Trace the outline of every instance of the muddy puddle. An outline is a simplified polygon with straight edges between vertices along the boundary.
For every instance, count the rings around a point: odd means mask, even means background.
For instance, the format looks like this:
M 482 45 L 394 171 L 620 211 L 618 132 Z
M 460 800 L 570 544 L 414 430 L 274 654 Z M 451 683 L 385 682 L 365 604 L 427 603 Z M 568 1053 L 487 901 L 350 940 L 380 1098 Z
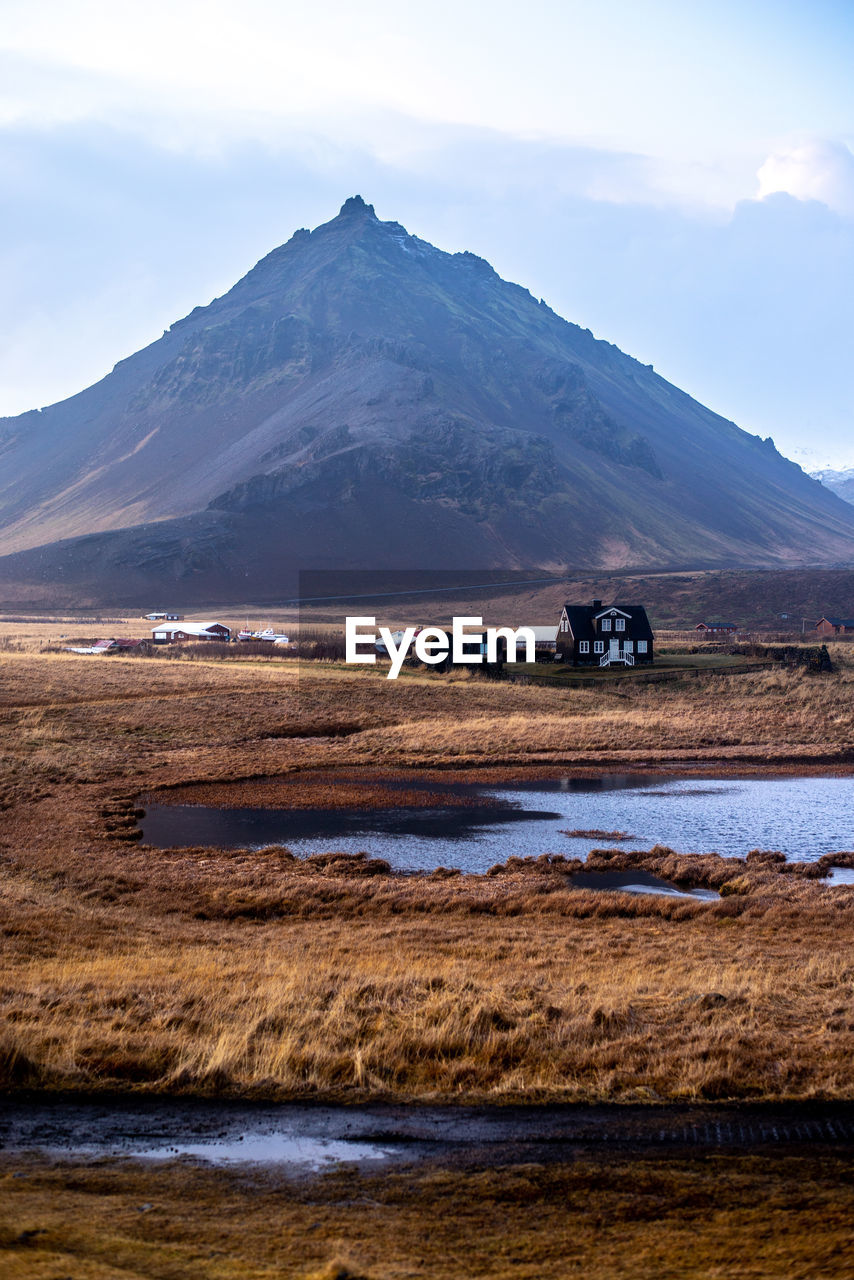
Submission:
M 558 853 L 583 859 L 594 846 L 644 851 L 659 843 L 685 854 L 715 852 L 727 857 L 743 857 L 752 849 L 780 850 L 788 859 L 814 861 L 826 854 L 854 849 L 854 780 L 840 777 L 694 778 L 611 773 L 595 778 L 561 778 L 494 785 L 445 784 L 446 804 L 436 783 L 422 783 L 422 803 L 417 803 L 418 782 L 406 781 L 409 802 L 387 807 L 287 808 L 288 786 L 281 786 L 281 801 L 255 808 L 194 804 L 146 804 L 141 826 L 146 844 L 161 848 L 199 845 L 228 848 L 284 845 L 301 856 L 338 850 L 386 859 L 396 871 L 430 871 L 442 865 L 480 874 L 511 856 L 530 857 Z M 265 784 L 265 798 L 275 797 L 275 784 Z M 647 885 L 635 891 L 659 891 L 654 885 Z
M 0 1117 L 0 1151 L 34 1151 L 58 1158 L 65 1156 L 88 1160 L 119 1157 L 148 1161 L 187 1159 L 224 1166 L 243 1164 L 278 1165 L 317 1172 L 341 1163 L 381 1163 L 401 1154 L 406 1144 L 374 1141 L 366 1119 L 340 1109 L 247 1106 L 199 1101 L 177 1101 L 85 1103 L 58 1099 L 27 1104 L 11 1103 Z
M 681 889 L 676 885 L 653 874 L 633 869 L 627 872 L 609 871 L 582 871 L 571 875 L 571 882 L 575 887 L 603 891 L 616 891 L 635 893 L 648 893 L 710 901 L 718 900 L 720 896 L 716 890 L 699 888 L 689 890 Z
M 494 1107 L 375 1105 L 354 1106 L 272 1105 L 185 1100 L 148 1100 L 132 1103 L 120 1098 L 99 1102 L 36 1098 L 7 1101 L 0 1115 L 0 1156 L 40 1155 L 60 1160 L 192 1160 L 226 1167 L 253 1163 L 297 1174 L 324 1171 L 342 1163 L 379 1167 L 434 1158 L 487 1166 L 536 1159 L 565 1159 L 578 1149 L 617 1146 L 758 1147 L 762 1145 L 797 1142 L 854 1145 L 854 1107 L 851 1103 L 618 1105 L 521 1107 L 517 1105 Z

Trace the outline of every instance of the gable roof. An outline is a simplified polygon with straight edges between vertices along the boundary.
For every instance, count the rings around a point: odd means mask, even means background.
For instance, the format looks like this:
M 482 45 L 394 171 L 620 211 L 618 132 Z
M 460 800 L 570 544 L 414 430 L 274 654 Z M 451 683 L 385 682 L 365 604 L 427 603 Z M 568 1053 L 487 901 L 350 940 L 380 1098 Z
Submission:
M 152 629 L 153 634 L 176 633 L 183 633 L 189 635 L 203 635 L 210 634 L 213 628 L 219 627 L 230 633 L 230 629 L 225 624 L 213 622 L 181 622 L 180 625 L 170 625 L 166 626 L 162 624 Z
M 652 641 L 654 637 L 643 605 L 614 604 L 604 608 L 598 604 L 595 608 L 591 605 L 577 605 L 566 603 L 563 608 L 569 623 L 570 633 L 575 640 L 592 640 L 598 637 L 594 623 L 596 618 L 609 614 L 612 608 L 628 618 L 630 625 L 626 628 L 632 639 Z
M 824 615 L 816 625 L 823 621 L 827 622 L 834 626 L 854 629 L 854 619 L 847 620 L 836 617 L 831 617 Z

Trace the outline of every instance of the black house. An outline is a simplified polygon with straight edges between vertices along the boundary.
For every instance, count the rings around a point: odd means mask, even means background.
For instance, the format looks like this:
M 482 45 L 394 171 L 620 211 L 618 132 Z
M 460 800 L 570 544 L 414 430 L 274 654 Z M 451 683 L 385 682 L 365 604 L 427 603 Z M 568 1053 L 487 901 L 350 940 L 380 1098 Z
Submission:
M 561 614 L 557 636 L 557 660 L 577 666 L 586 665 L 604 667 L 618 664 L 628 666 L 653 663 L 654 638 L 644 606 L 618 604 L 603 606 L 602 600 L 594 600 L 591 605 L 565 604 Z

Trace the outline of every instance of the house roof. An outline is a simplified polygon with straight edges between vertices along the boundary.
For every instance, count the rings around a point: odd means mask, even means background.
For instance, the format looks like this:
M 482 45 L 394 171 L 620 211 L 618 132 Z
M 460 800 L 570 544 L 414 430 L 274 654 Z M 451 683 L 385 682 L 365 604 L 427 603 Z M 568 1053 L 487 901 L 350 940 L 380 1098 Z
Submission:
M 644 606 L 640 605 L 618 604 L 610 605 L 604 608 L 599 604 L 595 607 L 591 605 L 577 605 L 568 603 L 563 606 L 568 619 L 571 634 L 575 640 L 594 640 L 597 635 L 594 625 L 594 619 L 608 614 L 612 608 L 628 618 L 631 624 L 628 629 L 633 639 L 638 639 L 650 641 L 654 639 Z
M 166 632 L 182 632 L 189 635 L 200 635 L 210 632 L 213 627 L 221 627 L 228 631 L 230 631 L 226 624 L 215 622 L 180 622 L 179 624 L 166 626 L 160 625 L 151 630 L 156 634 Z
M 738 629 L 738 624 L 731 622 L 713 621 L 711 622 L 701 622 L 697 624 L 697 629 L 705 627 L 711 629 Z
M 819 621 L 820 622 L 825 621 L 831 624 L 831 625 L 854 629 L 854 620 L 851 619 L 847 620 L 836 617 L 823 616 Z

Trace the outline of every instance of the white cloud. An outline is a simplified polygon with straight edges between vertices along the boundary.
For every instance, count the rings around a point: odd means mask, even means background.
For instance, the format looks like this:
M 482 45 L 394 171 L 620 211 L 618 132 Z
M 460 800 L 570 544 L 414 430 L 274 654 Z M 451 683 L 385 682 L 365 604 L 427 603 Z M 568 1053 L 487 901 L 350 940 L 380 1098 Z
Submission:
M 45 0 L 0 0 L 0 124 L 49 129 L 71 124 L 103 124 L 170 150 L 213 156 L 233 144 L 292 145 L 299 136 L 312 135 L 369 151 L 381 161 L 417 156 L 430 128 L 492 131 L 514 140 L 644 158 L 632 175 L 610 162 L 589 192 L 610 202 L 634 201 L 731 207 L 752 188 L 756 165 L 771 143 L 769 129 L 837 132 L 811 76 L 805 86 L 763 48 L 760 58 L 753 28 L 730 0 L 688 14 L 678 0 L 613 0 L 599 7 L 582 0 L 464 0 L 431 0 L 430 5 L 401 5 L 399 0 L 317 0 L 309 6 L 290 0 Z M 844 110 L 851 97 L 847 81 L 839 87 L 825 58 L 821 83 Z M 720 92 L 721 66 L 727 67 L 727 93 Z
M 782 147 L 768 157 L 758 172 L 759 189 L 758 198 L 763 199 L 773 194 L 784 193 L 802 200 L 818 200 L 840 214 L 854 215 L 854 154 L 844 142 L 825 139 L 808 139 Z

